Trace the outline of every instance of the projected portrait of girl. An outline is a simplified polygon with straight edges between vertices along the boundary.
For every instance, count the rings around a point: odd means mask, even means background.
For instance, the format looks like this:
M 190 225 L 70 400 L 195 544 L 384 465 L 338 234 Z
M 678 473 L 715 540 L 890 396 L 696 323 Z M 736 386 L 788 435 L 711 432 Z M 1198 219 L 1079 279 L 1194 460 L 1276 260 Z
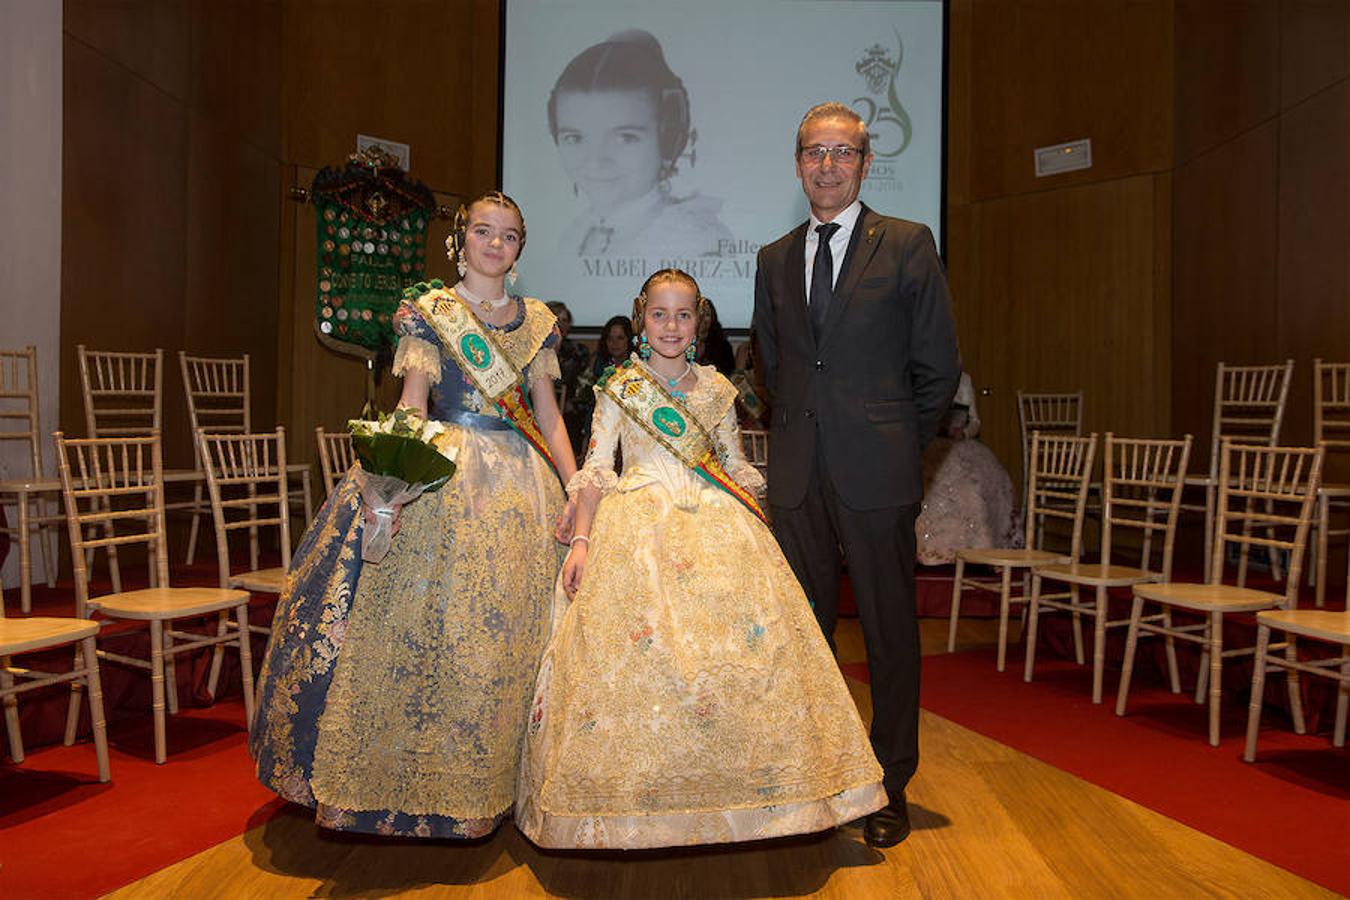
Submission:
M 697 132 L 691 127 L 689 97 L 682 81 L 668 67 L 660 44 L 648 31 L 624 31 L 584 50 L 569 62 L 557 80 L 548 101 L 548 122 L 563 167 L 586 207 L 560 237 L 560 249 L 565 255 L 647 257 L 650 269 L 659 266 L 657 261 L 715 255 L 732 234 L 719 218 L 722 200 L 694 194 L 678 196 L 670 185 L 686 157 L 692 169 Z

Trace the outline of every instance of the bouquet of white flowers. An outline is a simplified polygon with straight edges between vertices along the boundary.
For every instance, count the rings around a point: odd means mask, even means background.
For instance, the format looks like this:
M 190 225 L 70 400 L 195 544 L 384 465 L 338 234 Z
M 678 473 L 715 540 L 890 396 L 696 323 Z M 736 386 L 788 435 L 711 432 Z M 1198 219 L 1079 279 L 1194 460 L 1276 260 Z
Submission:
M 348 424 L 353 446 L 362 466 L 356 475 L 363 499 L 374 515 L 374 526 L 365 528 L 362 541 L 362 560 L 377 564 L 387 553 L 391 542 L 395 510 L 425 493 L 440 489 L 453 476 L 458 448 L 450 444 L 448 431 L 442 423 L 426 419 L 413 410 L 400 408 L 391 413 L 381 414 L 374 420 L 351 420 Z

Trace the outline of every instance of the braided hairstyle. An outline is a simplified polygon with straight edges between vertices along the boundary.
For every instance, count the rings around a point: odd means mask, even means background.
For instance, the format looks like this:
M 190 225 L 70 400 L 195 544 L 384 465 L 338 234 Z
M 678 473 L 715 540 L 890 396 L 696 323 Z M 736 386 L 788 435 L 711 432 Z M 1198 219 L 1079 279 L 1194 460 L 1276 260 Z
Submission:
M 685 271 L 677 268 L 664 268 L 647 277 L 638 295 L 634 298 L 632 320 L 635 333 L 641 334 L 645 324 L 645 312 L 648 296 L 651 290 L 664 284 L 678 284 L 691 289 L 696 298 L 696 338 L 702 340 L 706 335 L 710 326 L 712 316 L 710 302 L 703 296 L 695 279 Z
M 465 204 L 460 205 L 454 216 L 450 233 L 447 237 L 445 244 L 448 256 L 452 263 L 458 263 L 464 248 L 470 210 L 479 203 L 490 203 L 515 211 L 520 220 L 520 241 L 517 260 L 523 252 L 526 242 L 526 229 L 522 210 L 518 203 L 511 197 L 498 190 L 489 190 Z

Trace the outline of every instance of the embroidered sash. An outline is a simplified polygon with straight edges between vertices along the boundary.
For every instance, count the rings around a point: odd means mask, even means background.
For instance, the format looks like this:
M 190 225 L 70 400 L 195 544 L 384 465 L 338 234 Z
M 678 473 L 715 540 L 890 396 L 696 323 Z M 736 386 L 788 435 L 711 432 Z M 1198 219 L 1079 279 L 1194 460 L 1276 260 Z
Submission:
M 751 512 L 767 524 L 765 515 L 754 497 L 732 479 L 718 459 L 713 439 L 699 423 L 684 403 L 675 397 L 642 366 L 634 364 L 630 358 L 604 379 L 602 388 L 619 406 L 630 419 L 695 473 L 740 501 Z
M 460 297 L 453 291 L 434 282 L 413 302 L 471 384 L 500 411 L 504 420 L 534 448 L 557 474 L 557 470 L 544 438 L 533 416 L 520 366 L 509 356 L 492 329 L 485 328 Z

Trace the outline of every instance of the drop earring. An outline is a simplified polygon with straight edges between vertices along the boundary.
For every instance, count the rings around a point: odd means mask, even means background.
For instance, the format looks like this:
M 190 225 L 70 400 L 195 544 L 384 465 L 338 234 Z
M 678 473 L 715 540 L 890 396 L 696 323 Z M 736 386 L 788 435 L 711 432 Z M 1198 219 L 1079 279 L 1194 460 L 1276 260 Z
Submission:
M 466 275 L 467 269 L 466 263 L 462 255 L 458 255 L 456 261 L 456 268 L 461 279 Z
M 697 340 L 694 338 L 686 348 L 684 352 L 685 360 L 692 365 L 697 359 Z
M 640 337 L 638 345 L 638 354 L 640 358 L 645 361 L 650 359 L 652 355 L 652 350 L 647 337 L 644 332 Z
M 518 279 L 518 271 L 514 262 L 506 277 L 509 284 L 514 287 Z

